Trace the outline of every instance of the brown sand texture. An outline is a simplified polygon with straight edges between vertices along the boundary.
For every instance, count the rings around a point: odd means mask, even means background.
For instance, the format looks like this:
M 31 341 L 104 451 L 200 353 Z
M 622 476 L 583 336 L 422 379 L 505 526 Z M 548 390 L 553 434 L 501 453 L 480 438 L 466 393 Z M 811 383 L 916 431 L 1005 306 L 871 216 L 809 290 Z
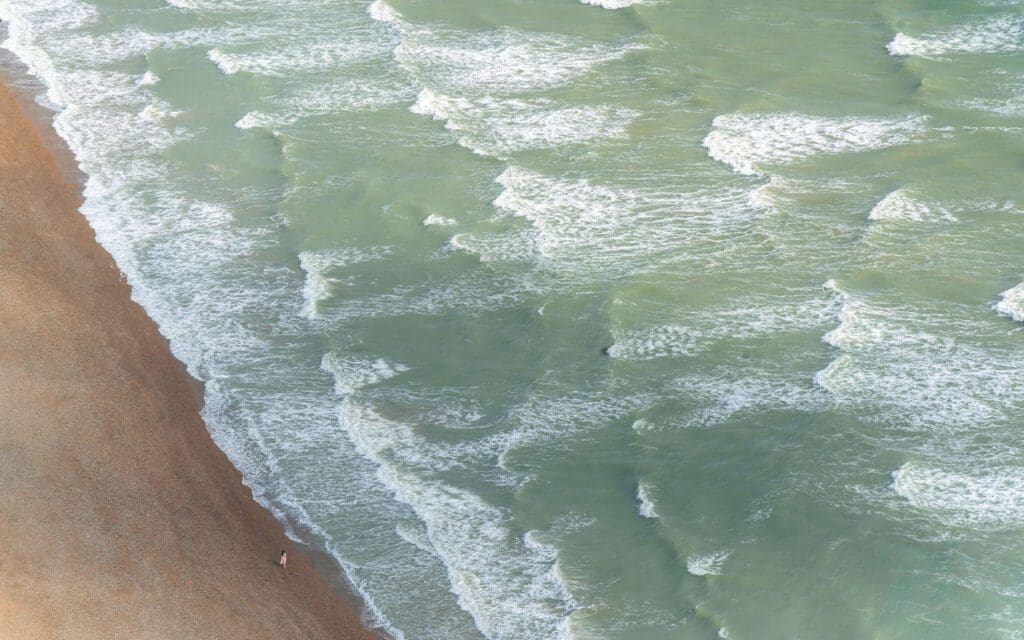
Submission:
M 0 640 L 68 639 L 366 639 L 378 637 L 361 626 L 359 617 L 314 569 L 308 556 L 286 539 L 279 523 L 253 500 L 239 473 L 212 441 L 199 415 L 200 404 L 189 378 L 144 310 L 130 300 L 130 290 L 110 256 L 96 244 L 93 231 L 79 212 L 80 189 L 44 141 L 56 136 L 33 123 L 7 88 L 0 85 Z M 287 575 L 275 563 L 282 548 L 290 551 Z

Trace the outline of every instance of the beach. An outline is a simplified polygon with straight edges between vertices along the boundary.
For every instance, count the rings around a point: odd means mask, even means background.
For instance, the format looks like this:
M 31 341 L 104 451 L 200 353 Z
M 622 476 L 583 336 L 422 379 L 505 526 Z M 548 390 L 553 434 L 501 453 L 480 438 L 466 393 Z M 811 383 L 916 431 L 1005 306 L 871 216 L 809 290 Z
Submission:
M 0 75 L 7 57 L 25 77 L 7 83 L 35 123 L 0 128 L 0 401 L 5 410 L 0 443 L 0 640 L 54 634 L 100 637 L 341 637 L 364 626 L 396 640 L 791 640 L 798 638 L 917 640 L 1021 640 L 1024 626 L 1024 241 L 1024 4 L 1010 0 L 829 2 L 710 0 L 0 0 Z M 274 563 L 284 546 L 293 557 L 287 578 Z
M 173 356 L 155 324 L 131 298 L 131 291 L 113 260 L 96 242 L 93 230 L 79 211 L 81 192 L 69 153 L 51 131 L 41 131 L 8 89 L 0 88 L 0 417 L 0 639 L 133 638 L 299 638 L 366 639 L 378 636 L 364 628 L 352 603 L 335 592 L 314 569 L 310 556 L 285 536 L 282 526 L 252 498 L 239 473 L 212 440 L 200 416 L 201 390 Z M 287 573 L 275 563 L 282 548 L 289 551 Z

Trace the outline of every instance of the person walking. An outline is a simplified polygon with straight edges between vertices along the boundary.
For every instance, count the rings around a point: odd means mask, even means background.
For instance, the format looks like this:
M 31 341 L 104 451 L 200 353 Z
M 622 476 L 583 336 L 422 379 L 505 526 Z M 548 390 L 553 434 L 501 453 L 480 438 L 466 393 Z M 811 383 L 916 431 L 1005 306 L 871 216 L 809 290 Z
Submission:
M 278 563 L 281 568 L 286 571 L 287 561 L 287 554 L 285 550 L 282 550 L 279 559 Z

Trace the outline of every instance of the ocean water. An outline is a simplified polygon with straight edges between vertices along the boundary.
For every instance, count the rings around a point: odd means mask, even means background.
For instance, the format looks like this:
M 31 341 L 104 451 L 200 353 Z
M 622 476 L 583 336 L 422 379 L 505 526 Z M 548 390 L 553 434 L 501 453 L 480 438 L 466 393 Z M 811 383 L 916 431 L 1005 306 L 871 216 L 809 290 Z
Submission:
M 262 501 L 289 523 L 291 534 L 329 549 L 367 605 L 369 622 L 402 639 L 1024 639 L 1024 165 L 1024 5 L 1007 0 L 822 2 L 703 0 L 0 0 L 6 43 L 47 87 L 41 96 L 88 177 L 84 213 L 192 374 L 206 383 L 208 426 Z

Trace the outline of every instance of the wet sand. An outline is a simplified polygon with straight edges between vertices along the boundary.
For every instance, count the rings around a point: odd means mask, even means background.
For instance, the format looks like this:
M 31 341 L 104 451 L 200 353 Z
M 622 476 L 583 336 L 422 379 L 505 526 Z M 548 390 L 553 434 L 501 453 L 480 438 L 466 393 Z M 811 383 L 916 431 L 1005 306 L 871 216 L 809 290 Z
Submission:
M 366 639 L 379 637 L 362 626 L 359 614 L 315 571 L 310 556 L 285 537 L 281 525 L 251 497 L 238 472 L 211 439 L 199 414 L 201 406 L 191 380 L 154 324 L 130 298 L 130 290 L 110 256 L 96 244 L 91 228 L 78 212 L 81 188 L 55 135 L 30 118 L 6 86 L 0 85 L 0 546 L 0 639 L 173 639 Z M 282 548 L 290 552 L 287 575 L 275 563 Z

